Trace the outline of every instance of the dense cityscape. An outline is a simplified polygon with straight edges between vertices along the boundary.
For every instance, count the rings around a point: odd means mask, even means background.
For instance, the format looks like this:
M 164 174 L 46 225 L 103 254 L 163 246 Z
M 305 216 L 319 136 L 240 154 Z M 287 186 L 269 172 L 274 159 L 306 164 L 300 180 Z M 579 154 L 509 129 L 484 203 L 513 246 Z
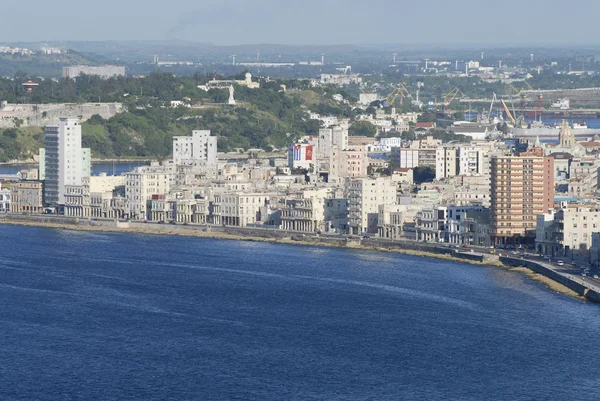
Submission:
M 1 212 L 19 215 L 53 214 L 86 219 L 226 227 L 279 229 L 291 234 L 341 235 L 394 240 L 406 240 L 491 248 L 519 248 L 551 257 L 577 258 L 596 265 L 599 252 L 599 217 L 595 206 L 598 189 L 598 131 L 571 117 L 592 110 L 571 108 L 566 98 L 533 107 L 536 119 L 527 119 L 529 111 L 511 112 L 506 100 L 493 98 L 489 110 L 461 112 L 463 119 L 444 120 L 444 128 L 437 127 L 436 115 L 446 115 L 462 93 L 458 88 L 450 92 L 441 103 L 424 103 L 414 98 L 402 83 L 386 98 L 362 88 L 369 88 L 349 66 L 340 74 L 323 74 L 307 81 L 310 86 L 338 90 L 355 84 L 362 90 L 357 99 L 347 99 L 337 92 L 330 96 L 336 102 L 353 108 L 353 118 L 301 110 L 307 120 L 318 122 L 318 129 L 306 136 L 288 133 L 288 149 L 233 149 L 230 153 L 218 152 L 218 139 L 207 125 L 184 136 L 172 136 L 172 156 L 119 175 L 92 174 L 91 160 L 97 150 L 82 147 L 82 126 L 86 119 L 102 118 L 93 112 L 104 106 L 106 119 L 118 113 L 126 113 L 121 104 L 83 104 L 75 108 L 57 105 L 42 117 L 37 104 L 31 113 L 26 104 L 11 105 L 5 102 L 0 112 L 7 127 L 20 118 L 32 125 L 45 125 L 44 146 L 34 158 L 40 164 L 38 170 L 24 170 L 2 184 Z M 221 107 L 235 111 L 239 104 L 235 97 L 236 89 L 260 90 L 261 83 L 246 72 L 244 79 L 209 80 L 201 89 L 226 92 L 227 98 Z M 513 87 L 528 83 L 521 70 L 482 67 L 476 60 L 464 64 L 464 75 L 479 75 L 508 82 Z M 92 67 L 63 67 L 64 80 L 95 75 L 103 79 L 126 75 L 123 67 L 108 66 Z M 169 101 L 169 108 L 194 108 L 193 98 Z M 421 62 L 424 73 L 449 63 L 425 60 Z M 563 118 L 553 126 L 541 122 L 544 113 Z M 29 80 L 23 84 L 29 93 L 38 90 Z M 462 104 L 474 99 L 460 98 Z M 518 97 L 528 96 L 523 89 Z
M 459 50 L 346 47 L 288 49 L 284 46 L 195 47 L 191 44 L 74 42 L 39 42 L 0 45 L 0 219 L 7 256 L 0 261 L 7 291 L 35 291 L 36 316 L 24 324 L 34 326 L 46 318 L 51 326 L 72 313 L 88 337 L 103 336 L 91 349 L 101 353 L 133 333 L 127 348 L 97 364 L 106 373 L 118 358 L 132 379 L 145 384 L 135 370 L 143 365 L 144 376 L 160 365 L 164 376 L 190 368 L 185 380 L 199 373 L 210 385 L 214 368 L 217 388 L 206 392 L 188 383 L 190 399 L 236 399 L 231 380 L 252 389 L 261 387 L 245 378 L 274 377 L 276 390 L 246 394 L 237 399 L 339 399 L 312 389 L 320 377 L 307 379 L 303 394 L 292 386 L 304 380 L 271 374 L 276 371 L 293 371 L 298 360 L 305 376 L 316 358 L 323 370 L 343 368 L 329 377 L 336 380 L 357 365 L 356 394 L 394 394 L 390 399 L 403 399 L 397 387 L 387 392 L 366 388 L 380 379 L 364 375 L 371 363 L 393 376 L 410 370 L 397 361 L 433 358 L 423 371 L 452 355 L 483 352 L 481 365 L 497 354 L 528 371 L 537 368 L 538 362 L 522 361 L 530 343 L 540 340 L 531 352 L 558 359 L 538 365 L 553 370 L 568 357 L 552 353 L 568 342 L 573 364 L 580 362 L 578 331 L 593 330 L 596 312 L 576 308 L 600 303 L 600 57 L 591 50 L 553 51 L 547 48 L 472 48 Z M 449 377 L 431 394 L 420 373 L 410 394 L 443 399 L 451 390 Z M 142 399 L 125 384 L 105 393 L 106 399 Z M 6 296 L 20 312 L 5 312 L 11 322 L 29 308 L 20 296 Z M 28 287 L 13 279 L 13 270 L 45 275 L 43 279 L 27 278 Z M 494 394 L 518 399 L 519 386 L 496 389 Z M 527 373 L 501 370 L 507 381 L 519 382 Z M 557 323 L 568 340 L 551 336 L 558 315 L 568 320 Z M 81 362 L 82 377 L 94 376 L 95 364 Z M 242 371 L 246 357 L 254 361 L 253 372 Z M 531 382 L 520 384 L 532 394 L 540 392 Z M 463 378 L 463 394 L 471 394 L 470 380 Z M 64 342 L 74 335 L 51 332 Z M 442 341 L 432 358 L 428 347 Z M 480 360 L 467 373 L 476 376 Z M 573 390 L 569 387 L 555 399 L 562 399 Z M 161 399 L 160 391 L 143 399 Z M 74 348 L 76 358 L 89 352 Z M 569 315 L 560 301 L 575 309 Z M 432 320 L 444 326 L 430 330 Z M 496 366 L 485 380 L 496 377 Z

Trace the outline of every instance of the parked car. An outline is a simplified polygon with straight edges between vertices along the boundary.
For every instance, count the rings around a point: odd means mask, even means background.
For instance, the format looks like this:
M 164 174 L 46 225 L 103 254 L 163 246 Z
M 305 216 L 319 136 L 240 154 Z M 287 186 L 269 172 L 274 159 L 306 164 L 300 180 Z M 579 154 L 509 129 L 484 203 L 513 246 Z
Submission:
M 561 260 L 558 260 L 557 262 L 558 266 L 563 266 L 564 264 L 565 263 Z

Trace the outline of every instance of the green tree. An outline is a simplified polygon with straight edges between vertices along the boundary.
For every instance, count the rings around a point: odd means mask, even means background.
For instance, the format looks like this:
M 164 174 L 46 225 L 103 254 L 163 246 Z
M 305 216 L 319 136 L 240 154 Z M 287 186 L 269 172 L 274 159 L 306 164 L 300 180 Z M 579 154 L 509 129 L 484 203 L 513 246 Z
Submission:
M 420 122 L 435 122 L 437 121 L 437 117 L 435 113 L 430 111 L 427 111 L 418 116 L 417 121 Z
M 349 134 L 353 136 L 359 136 L 374 137 L 377 132 L 377 127 L 368 121 L 354 121 L 349 129 Z
M 464 116 L 465 116 L 464 112 L 460 111 L 456 111 L 458 112 L 453 113 L 453 119 L 459 121 L 460 121 L 464 120 Z
M 415 184 L 420 184 L 424 182 L 432 182 L 435 178 L 435 169 L 430 166 L 419 166 L 414 168 L 413 172 L 414 180 Z
M 411 141 L 416 139 L 416 134 L 414 130 L 413 129 L 409 129 L 409 131 L 404 131 L 402 134 L 402 138 L 407 141 Z

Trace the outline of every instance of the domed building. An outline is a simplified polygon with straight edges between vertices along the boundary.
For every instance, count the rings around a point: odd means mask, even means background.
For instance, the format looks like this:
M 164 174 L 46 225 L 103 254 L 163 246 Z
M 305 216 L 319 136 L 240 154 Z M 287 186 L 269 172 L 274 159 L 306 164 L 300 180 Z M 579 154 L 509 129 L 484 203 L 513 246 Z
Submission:
M 558 144 L 555 146 L 547 144 L 544 151 L 545 155 L 550 155 L 554 153 L 568 153 L 576 157 L 581 157 L 586 155 L 586 148 L 576 141 L 575 134 L 574 130 L 569 125 L 567 121 L 563 120 L 561 126 L 559 133 L 559 139 Z

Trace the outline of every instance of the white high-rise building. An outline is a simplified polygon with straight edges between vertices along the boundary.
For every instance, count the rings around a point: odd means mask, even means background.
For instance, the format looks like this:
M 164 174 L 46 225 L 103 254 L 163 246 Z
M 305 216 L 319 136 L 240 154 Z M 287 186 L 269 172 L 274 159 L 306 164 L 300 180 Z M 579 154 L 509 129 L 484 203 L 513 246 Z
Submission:
M 332 154 L 332 149 L 335 145 L 339 150 L 344 150 L 348 149 L 348 129 L 341 126 L 333 126 L 328 128 L 323 128 L 319 130 L 319 139 L 318 144 L 319 154 L 319 158 L 325 160 L 330 158 Z
M 81 148 L 81 126 L 79 120 L 75 118 L 61 118 L 58 126 L 46 126 L 45 131 L 45 153 L 43 169 L 45 173 L 45 188 L 44 193 L 45 203 L 54 207 L 65 204 L 65 186 L 82 186 L 82 178 L 90 176 L 91 166 L 90 149 Z
M 436 149 L 436 179 L 439 180 L 445 178 L 453 177 L 457 175 L 464 175 L 468 176 L 475 175 L 479 175 L 483 176 L 489 174 L 489 168 L 490 158 L 489 160 L 490 146 L 486 146 L 460 144 L 462 145 L 457 145 L 441 146 Z
M 173 137 L 173 159 L 175 165 L 191 165 L 204 164 L 208 167 L 217 167 L 217 137 L 211 135 L 211 130 L 193 130 L 191 136 L 177 136 Z
M 91 75 L 98 76 L 104 79 L 106 79 L 117 76 L 125 76 L 125 67 L 123 66 L 106 65 L 100 66 L 89 66 L 79 65 L 77 66 L 67 66 L 63 67 L 63 78 L 76 78 L 81 75 Z

